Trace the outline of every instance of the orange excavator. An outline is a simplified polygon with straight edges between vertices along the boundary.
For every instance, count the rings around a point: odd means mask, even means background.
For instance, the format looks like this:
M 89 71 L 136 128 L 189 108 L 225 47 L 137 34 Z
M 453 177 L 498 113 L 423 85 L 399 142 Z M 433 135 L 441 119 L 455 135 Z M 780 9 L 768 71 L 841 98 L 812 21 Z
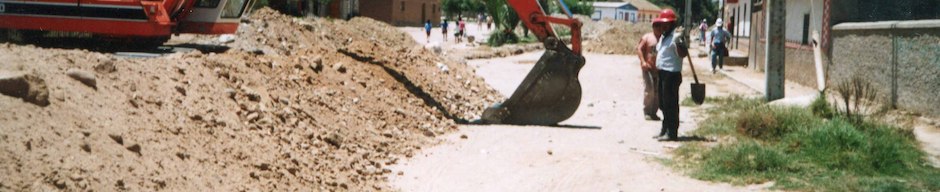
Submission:
M 239 17 L 246 12 L 250 5 L 251 0 L 0 0 L 0 30 L 36 35 L 51 31 L 62 32 L 76 32 L 111 38 L 129 39 L 137 43 L 163 44 L 172 34 L 185 33 L 212 34 L 230 34 L 235 33 L 239 23 Z
M 537 0 L 508 0 L 509 5 L 514 9 L 523 23 L 545 46 L 545 52 L 510 97 L 502 103 L 498 103 L 486 109 L 481 117 L 481 123 L 488 124 L 548 125 L 555 125 L 571 117 L 580 105 L 581 95 L 581 86 L 578 78 L 578 74 L 585 63 L 585 59 L 581 54 L 581 23 L 573 17 L 567 6 L 560 0 L 558 2 L 563 11 L 567 14 L 567 18 L 547 16 Z M 550 24 L 558 24 L 568 26 L 571 30 L 571 48 L 567 47 L 554 32 Z

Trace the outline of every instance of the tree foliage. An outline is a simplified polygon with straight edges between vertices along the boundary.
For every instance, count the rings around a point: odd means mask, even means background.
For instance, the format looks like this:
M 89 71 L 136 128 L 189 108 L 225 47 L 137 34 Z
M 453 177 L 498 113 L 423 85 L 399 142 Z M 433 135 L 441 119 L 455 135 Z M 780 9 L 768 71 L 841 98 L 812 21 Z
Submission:
M 449 17 L 459 16 L 463 16 L 465 14 L 476 14 L 486 12 L 486 6 L 483 0 L 441 0 L 441 7 L 445 15 Z
M 562 0 L 569 9 L 572 14 L 577 14 L 590 16 L 594 13 L 593 0 Z M 551 12 L 559 13 L 563 13 L 561 6 L 555 2 L 556 3 L 551 3 L 553 11 Z
M 719 15 L 719 8 L 717 3 L 710 0 L 692 0 L 692 14 L 691 18 L 692 20 L 691 24 L 695 26 L 703 19 L 707 19 L 709 23 L 707 24 L 713 24 Z M 685 12 L 685 4 L 687 0 L 648 0 L 652 3 L 663 8 L 670 8 L 674 10 L 678 17 L 678 23 L 683 23 Z
M 506 0 L 486 0 L 485 4 L 487 12 L 492 18 L 497 30 L 493 32 L 488 40 L 488 43 L 493 46 L 497 46 L 508 43 L 514 43 L 518 42 L 519 38 L 514 32 L 520 21 L 519 17 L 513 8 L 509 6 Z

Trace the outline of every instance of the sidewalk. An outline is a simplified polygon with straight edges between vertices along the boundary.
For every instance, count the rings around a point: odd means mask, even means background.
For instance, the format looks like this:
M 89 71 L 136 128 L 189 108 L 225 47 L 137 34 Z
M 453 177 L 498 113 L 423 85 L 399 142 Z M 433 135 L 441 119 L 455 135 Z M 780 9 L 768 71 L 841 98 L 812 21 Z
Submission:
M 763 94 L 766 92 L 766 77 L 765 73 L 741 66 L 724 66 L 724 70 L 720 70 L 715 73 L 731 79 L 745 85 L 753 90 Z M 785 83 L 785 99 L 793 99 L 802 98 L 810 96 L 814 99 L 818 92 L 814 87 L 809 87 L 801 85 L 788 80 Z M 706 50 L 701 46 L 694 46 L 689 51 L 693 58 L 694 65 L 697 71 L 700 75 L 705 74 L 712 74 L 711 69 L 711 62 L 709 57 L 695 57 Z M 731 52 L 734 53 L 739 51 L 737 50 Z

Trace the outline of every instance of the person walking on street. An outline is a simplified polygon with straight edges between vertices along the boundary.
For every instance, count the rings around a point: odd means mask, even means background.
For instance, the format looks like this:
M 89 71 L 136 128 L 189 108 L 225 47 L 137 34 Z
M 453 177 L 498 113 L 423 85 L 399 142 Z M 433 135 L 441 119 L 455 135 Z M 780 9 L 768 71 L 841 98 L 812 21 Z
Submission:
M 706 33 L 708 32 L 707 30 L 708 28 L 707 19 L 703 19 L 699 26 L 700 34 L 700 40 L 699 38 L 700 44 L 704 46 L 706 41 Z
M 659 75 L 659 80 L 660 107 L 663 112 L 664 118 L 662 122 L 661 133 L 654 138 L 660 141 L 678 141 L 679 113 L 679 90 L 682 80 L 682 76 L 681 72 L 683 63 L 682 61 L 684 57 L 688 56 L 688 43 L 682 32 L 676 30 L 676 17 L 674 12 L 668 8 L 660 12 L 660 16 L 653 21 L 655 27 L 654 31 L 663 31 L 656 46 L 657 53 L 655 62 Z
M 636 47 L 640 62 L 644 88 L 643 110 L 646 120 L 661 120 L 657 113 L 659 109 L 659 96 L 657 92 L 658 78 L 658 72 L 656 68 L 656 47 L 658 40 L 662 33 L 662 31 L 658 31 L 656 27 L 657 23 L 653 24 L 654 32 L 644 34 Z
M 458 43 L 462 41 L 463 37 L 466 35 L 465 24 L 464 20 L 462 18 L 458 18 L 458 31 L 459 37 L 457 41 Z
M 448 38 L 448 20 L 446 19 L 441 23 L 441 27 L 443 36 L 443 41 L 446 42 L 447 42 Z
M 430 41 L 430 37 L 431 33 L 432 25 L 430 20 L 426 20 L 424 28 L 425 26 L 426 36 L 426 42 L 429 43 Z
M 723 61 L 724 57 L 728 55 L 728 50 L 725 44 L 732 38 L 729 32 L 724 30 L 722 26 L 723 22 L 722 19 L 718 18 L 715 24 L 716 28 L 710 32 L 711 52 L 712 72 L 714 73 L 718 70 L 723 69 Z

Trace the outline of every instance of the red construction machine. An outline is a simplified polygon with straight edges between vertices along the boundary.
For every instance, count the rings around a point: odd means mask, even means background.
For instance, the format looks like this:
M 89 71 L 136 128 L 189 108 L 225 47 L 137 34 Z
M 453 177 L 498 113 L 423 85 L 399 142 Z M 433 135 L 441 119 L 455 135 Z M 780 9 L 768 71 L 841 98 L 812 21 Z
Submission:
M 86 33 L 101 37 L 125 39 L 129 39 L 136 43 L 144 43 L 161 44 L 170 38 L 171 34 L 186 33 L 211 34 L 228 34 L 235 33 L 239 23 L 239 18 L 248 8 L 251 0 L 0 0 L 0 30 L 4 30 L 33 35 L 42 34 L 49 31 Z
M 578 78 L 578 74 L 585 63 L 585 59 L 581 54 L 581 23 L 573 17 L 566 5 L 561 0 L 557 1 L 568 17 L 562 18 L 547 16 L 537 0 L 508 0 L 509 5 L 514 9 L 527 28 L 544 44 L 546 51 L 523 81 L 506 101 L 487 108 L 482 115 L 481 123 L 494 124 L 549 125 L 554 125 L 571 117 L 580 105 L 581 95 L 581 87 Z M 560 40 L 551 27 L 553 23 L 568 26 L 571 30 L 571 48 L 567 47 L 564 42 Z

